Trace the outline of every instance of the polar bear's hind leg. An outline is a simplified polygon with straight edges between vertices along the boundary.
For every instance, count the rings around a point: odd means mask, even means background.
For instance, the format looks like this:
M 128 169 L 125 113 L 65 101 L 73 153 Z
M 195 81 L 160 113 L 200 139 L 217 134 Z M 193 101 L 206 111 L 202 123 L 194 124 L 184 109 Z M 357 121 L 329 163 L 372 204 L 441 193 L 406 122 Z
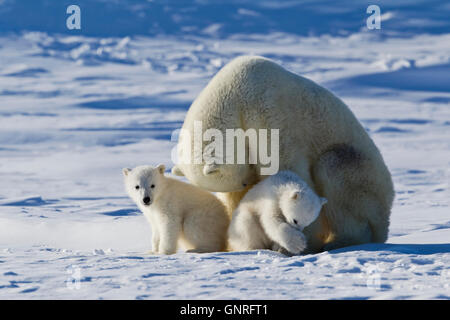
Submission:
M 325 245 L 324 249 L 331 249 L 370 242 L 384 242 L 387 238 L 390 210 L 393 197 L 393 188 L 389 173 L 383 163 L 379 163 L 373 156 L 369 157 L 354 147 L 346 144 L 341 144 L 334 146 L 321 155 L 313 170 L 313 179 L 320 194 L 328 199 L 328 204 L 323 207 L 323 213 L 330 224 L 330 234 L 329 239 L 330 243 Z

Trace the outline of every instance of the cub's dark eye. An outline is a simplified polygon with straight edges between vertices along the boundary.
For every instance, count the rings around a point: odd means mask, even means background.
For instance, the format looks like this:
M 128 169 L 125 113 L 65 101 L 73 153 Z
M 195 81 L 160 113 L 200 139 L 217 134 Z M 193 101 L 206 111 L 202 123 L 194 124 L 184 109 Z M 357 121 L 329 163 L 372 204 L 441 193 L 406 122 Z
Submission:
M 135 185 L 135 189 L 138 190 L 141 188 L 137 185 L 136 187 Z
M 293 220 L 294 224 L 297 224 L 297 220 L 293 219 L 295 220 Z
M 151 188 L 154 188 L 156 186 L 153 184 L 152 183 Z

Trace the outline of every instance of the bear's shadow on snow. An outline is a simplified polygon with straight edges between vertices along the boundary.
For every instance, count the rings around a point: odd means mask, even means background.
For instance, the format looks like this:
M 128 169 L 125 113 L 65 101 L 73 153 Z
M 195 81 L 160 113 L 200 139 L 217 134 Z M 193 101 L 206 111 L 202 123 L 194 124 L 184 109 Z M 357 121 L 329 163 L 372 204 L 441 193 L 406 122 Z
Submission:
M 387 243 L 383 244 L 375 243 L 368 243 L 370 244 L 359 245 L 342 248 L 329 251 L 330 254 L 336 254 L 348 252 L 361 251 L 374 252 L 378 251 L 379 252 L 386 251 L 394 253 L 405 254 L 411 254 L 428 255 L 446 253 L 450 253 L 450 243 L 432 244 L 393 244 Z

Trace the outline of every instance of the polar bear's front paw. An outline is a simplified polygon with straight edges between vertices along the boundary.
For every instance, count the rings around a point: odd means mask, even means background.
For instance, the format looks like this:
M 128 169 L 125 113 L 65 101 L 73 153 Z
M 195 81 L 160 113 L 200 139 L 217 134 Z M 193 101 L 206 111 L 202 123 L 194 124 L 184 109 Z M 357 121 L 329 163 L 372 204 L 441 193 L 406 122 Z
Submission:
M 291 253 L 294 254 L 298 254 L 305 250 L 307 245 L 307 241 L 303 233 L 299 231 L 290 235 L 286 242 L 286 246 L 285 249 Z

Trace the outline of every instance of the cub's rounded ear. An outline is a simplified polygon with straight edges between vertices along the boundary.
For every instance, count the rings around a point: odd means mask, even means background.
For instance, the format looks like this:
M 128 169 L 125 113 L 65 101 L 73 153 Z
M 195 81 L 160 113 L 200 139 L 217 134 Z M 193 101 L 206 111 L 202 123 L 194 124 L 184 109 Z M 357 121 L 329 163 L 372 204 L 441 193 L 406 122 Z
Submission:
M 123 167 L 122 172 L 124 176 L 128 176 L 129 172 L 130 172 L 133 170 L 129 168 L 124 168 Z
M 171 173 L 174 175 L 179 176 L 184 176 L 183 172 L 181 171 L 179 167 L 175 166 L 171 169 Z
M 159 164 L 156 168 L 160 174 L 164 174 L 165 170 L 165 165 L 161 164 Z
M 299 196 L 300 192 L 298 191 L 296 191 L 292 193 L 291 198 L 293 200 L 297 200 Z
M 323 205 L 327 203 L 328 201 L 326 198 L 322 197 L 318 198 L 320 199 L 320 204 Z
M 205 164 L 203 168 L 203 173 L 205 176 L 219 171 L 219 167 L 218 165 L 213 163 L 214 164 Z

